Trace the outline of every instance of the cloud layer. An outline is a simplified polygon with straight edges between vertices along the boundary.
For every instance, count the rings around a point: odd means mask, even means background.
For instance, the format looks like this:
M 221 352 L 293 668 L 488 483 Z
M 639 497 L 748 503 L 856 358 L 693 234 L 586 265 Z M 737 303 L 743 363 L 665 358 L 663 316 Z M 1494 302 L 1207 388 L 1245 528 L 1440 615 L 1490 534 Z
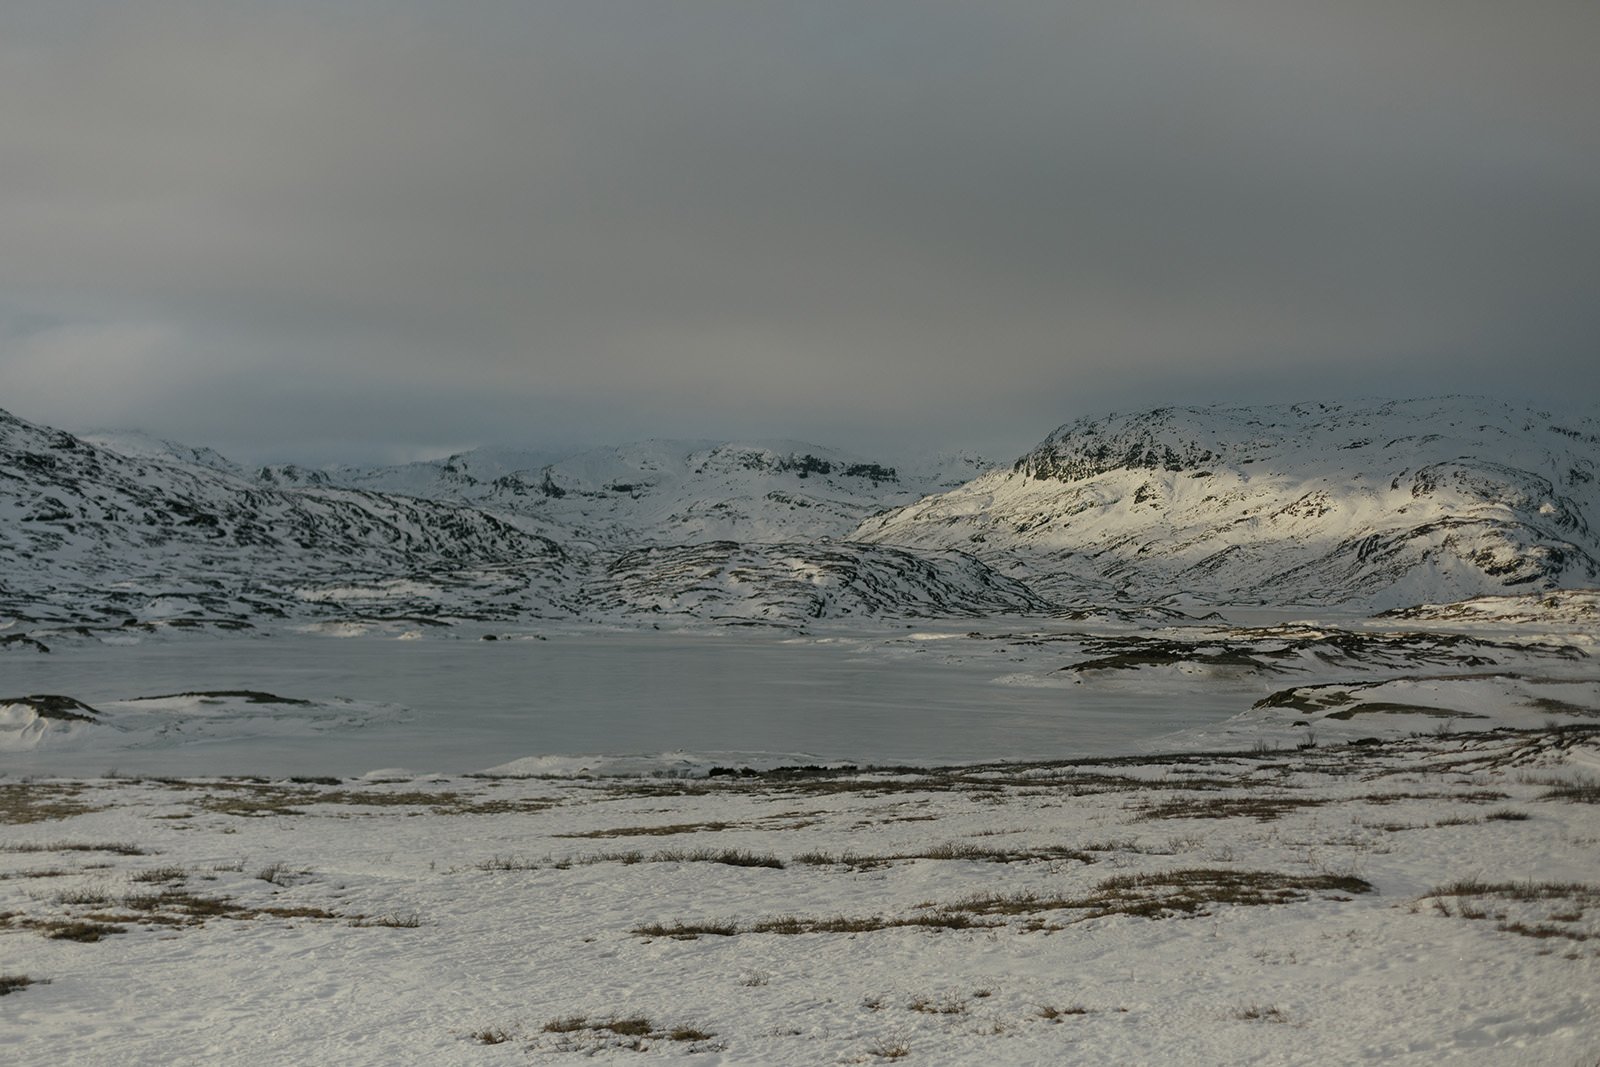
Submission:
M 45 5 L 27 0 L 0 16 L 0 406 L 67 426 L 137 425 L 248 457 L 396 457 L 490 440 L 547 444 L 667 435 L 804 437 L 866 448 L 932 442 L 1017 450 L 1077 413 L 1160 403 L 1474 391 L 1582 404 L 1600 390 L 1600 124 L 1600 7 L 1575 1 L 1294 4 L 1253 0 L 1122 4 L 808 3 L 111 4 Z

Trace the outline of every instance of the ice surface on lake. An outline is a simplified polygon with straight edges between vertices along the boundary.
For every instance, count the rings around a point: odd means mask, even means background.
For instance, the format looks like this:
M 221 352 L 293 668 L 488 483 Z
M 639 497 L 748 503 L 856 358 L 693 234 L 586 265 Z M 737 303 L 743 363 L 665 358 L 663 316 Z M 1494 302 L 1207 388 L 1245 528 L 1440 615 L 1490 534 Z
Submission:
M 1208 686 L 1203 695 L 996 684 L 1006 676 L 1038 665 L 898 654 L 872 640 L 798 641 L 770 634 L 696 635 L 621 633 L 552 634 L 548 640 L 483 641 L 445 637 L 410 641 L 301 635 L 126 645 L 62 645 L 50 655 L 8 657 L 0 666 L 0 696 L 61 692 L 119 718 L 118 702 L 148 696 L 210 690 L 255 690 L 313 702 L 311 707 L 253 705 L 234 736 L 213 719 L 204 732 L 181 728 L 182 707 L 174 707 L 174 729 L 129 732 L 97 746 L 60 746 L 0 754 L 0 766 L 14 773 L 357 774 L 380 766 L 455 772 L 484 769 L 524 757 L 663 754 L 662 767 L 680 766 L 685 753 L 752 761 L 769 758 L 923 763 L 1121 753 L 1164 733 L 1219 721 L 1247 706 L 1251 697 L 1228 686 Z M 341 698 L 371 709 L 367 715 L 344 714 L 331 729 L 328 706 Z

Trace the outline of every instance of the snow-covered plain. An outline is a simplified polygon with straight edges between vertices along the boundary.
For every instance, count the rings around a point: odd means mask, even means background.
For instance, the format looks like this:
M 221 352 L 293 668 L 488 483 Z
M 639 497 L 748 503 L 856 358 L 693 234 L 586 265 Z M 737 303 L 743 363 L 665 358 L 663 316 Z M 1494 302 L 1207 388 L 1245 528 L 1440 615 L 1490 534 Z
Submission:
M 1 972 L 35 980 L 1 1003 L 0 1057 L 26 1064 L 182 1063 L 509 1064 L 673 1057 L 701 1063 L 1347 1063 L 1580 1064 L 1600 1053 L 1600 818 L 1592 796 L 1599 765 L 1593 729 L 1431 736 L 1371 745 L 915 771 L 674 778 L 371 777 L 333 781 L 240 778 L 9 780 L 0 785 L 7 822 L 0 862 Z

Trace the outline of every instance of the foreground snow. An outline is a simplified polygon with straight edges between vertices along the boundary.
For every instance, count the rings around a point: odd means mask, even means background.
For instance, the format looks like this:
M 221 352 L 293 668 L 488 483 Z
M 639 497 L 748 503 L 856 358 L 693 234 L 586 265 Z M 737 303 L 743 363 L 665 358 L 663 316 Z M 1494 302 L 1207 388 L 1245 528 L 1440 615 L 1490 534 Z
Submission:
M 1323 747 L 870 773 L 822 770 L 709 777 L 0 780 L 0 971 L 36 981 L 5 996 L 0 1058 L 24 1064 L 178 1063 L 503 1064 L 669 1056 L 705 1063 L 1020 1063 L 1590 1063 L 1600 1052 L 1600 808 L 1600 729 L 1572 725 Z

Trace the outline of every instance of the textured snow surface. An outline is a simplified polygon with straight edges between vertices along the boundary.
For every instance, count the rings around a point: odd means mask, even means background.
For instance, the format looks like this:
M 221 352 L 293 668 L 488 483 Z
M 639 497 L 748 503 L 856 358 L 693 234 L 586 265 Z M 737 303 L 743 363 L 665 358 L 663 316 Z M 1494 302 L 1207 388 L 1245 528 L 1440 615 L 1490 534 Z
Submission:
M 1600 1047 L 1600 807 L 1562 798 L 1558 783 L 1591 780 L 1600 756 L 1594 729 L 1421 738 L 1378 745 L 879 773 L 817 771 L 711 778 L 365 778 L 358 780 L 168 779 L 0 780 L 6 822 L 0 859 L 0 970 L 35 982 L 4 997 L 0 1055 L 18 1065 L 305 1063 L 341 1065 L 628 1062 L 670 1058 L 721 1064 L 932 1063 L 1549 1065 L 1589 1062 Z

